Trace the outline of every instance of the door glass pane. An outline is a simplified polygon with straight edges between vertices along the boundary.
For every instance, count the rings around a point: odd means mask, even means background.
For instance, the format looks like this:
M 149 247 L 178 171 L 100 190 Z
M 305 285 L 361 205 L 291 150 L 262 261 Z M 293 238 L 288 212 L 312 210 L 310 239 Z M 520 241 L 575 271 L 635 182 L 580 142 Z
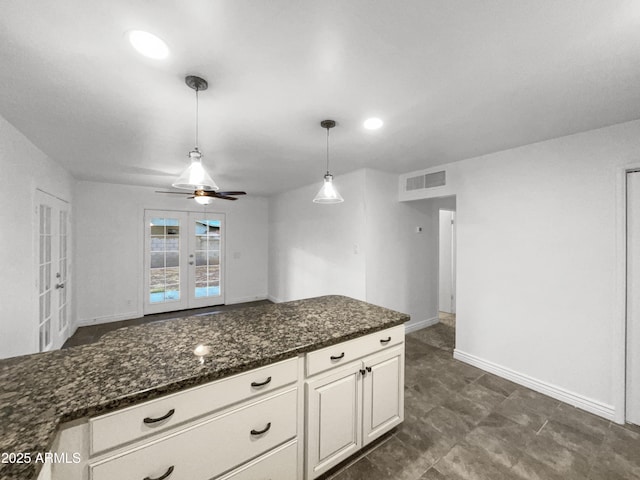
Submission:
M 180 300 L 180 259 L 179 255 L 180 245 L 180 220 L 175 218 L 153 217 L 150 222 L 150 243 L 149 247 L 150 255 L 150 266 L 149 299 L 151 304 Z
M 195 220 L 196 247 L 195 256 L 196 261 L 195 276 L 195 297 L 200 298 L 220 295 L 219 272 L 220 265 L 221 231 L 221 224 L 219 220 Z
M 39 272 L 38 279 L 39 283 L 38 287 L 39 325 L 39 351 L 46 350 L 51 342 L 50 322 L 51 316 L 51 275 L 52 271 L 51 258 L 51 247 L 52 243 L 51 228 L 51 207 L 44 204 L 39 204 L 39 251 L 38 268 Z

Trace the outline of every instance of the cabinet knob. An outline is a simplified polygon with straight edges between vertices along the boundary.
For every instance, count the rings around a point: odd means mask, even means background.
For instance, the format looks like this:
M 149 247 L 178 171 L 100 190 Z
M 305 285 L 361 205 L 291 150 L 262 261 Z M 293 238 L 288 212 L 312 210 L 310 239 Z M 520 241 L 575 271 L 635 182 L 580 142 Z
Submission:
M 372 367 L 368 366 L 366 367 L 366 371 L 370 373 L 372 371 Z
M 147 476 L 142 480 L 164 480 L 168 478 L 173 472 L 174 470 L 174 466 L 170 466 L 164 474 L 159 477 L 153 478 Z
M 365 376 L 366 374 L 366 370 L 364 369 L 360 369 L 360 372 L 362 376 Z

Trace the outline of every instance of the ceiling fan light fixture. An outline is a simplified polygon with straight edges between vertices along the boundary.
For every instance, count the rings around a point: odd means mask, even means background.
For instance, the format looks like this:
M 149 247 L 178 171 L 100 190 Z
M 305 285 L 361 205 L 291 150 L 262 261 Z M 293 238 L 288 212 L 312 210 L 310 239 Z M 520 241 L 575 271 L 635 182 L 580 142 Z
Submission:
M 200 204 L 201 205 L 209 205 L 213 203 L 214 197 L 206 196 L 195 196 L 194 198 L 196 202 Z
M 196 149 L 188 153 L 191 160 L 190 164 L 172 185 L 172 187 L 189 190 L 212 190 L 216 191 L 220 189 L 204 168 L 201 161 L 202 156 L 196 147 Z
M 314 203 L 325 204 L 332 204 L 344 202 L 343 197 L 338 193 L 333 184 L 333 177 L 330 173 L 329 168 L 329 130 L 337 125 L 334 120 L 325 120 L 320 123 L 321 127 L 326 129 L 327 131 L 326 173 L 324 177 L 324 182 L 318 193 L 313 200 Z

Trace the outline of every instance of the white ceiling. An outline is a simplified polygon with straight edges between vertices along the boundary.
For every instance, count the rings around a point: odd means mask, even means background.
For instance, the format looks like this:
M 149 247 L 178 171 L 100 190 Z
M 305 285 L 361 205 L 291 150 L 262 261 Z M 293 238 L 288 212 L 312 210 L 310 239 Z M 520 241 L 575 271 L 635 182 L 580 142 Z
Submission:
M 326 133 L 318 123 L 328 117 L 339 123 L 331 132 L 331 169 L 336 176 L 363 166 L 401 173 L 534 142 L 640 118 L 640 1 L 593 0 L 322 0 L 173 0 L 66 0 L 54 2 L 31 0 L 0 0 L 0 114 L 79 179 L 164 187 L 188 165 L 187 152 L 193 147 L 195 96 L 183 81 L 189 73 L 207 78 L 211 87 L 200 95 L 200 143 L 205 165 L 222 189 L 244 189 L 253 194 L 270 194 L 314 182 L 320 184 L 324 169 Z M 132 29 L 148 30 L 164 39 L 172 50 L 168 61 L 148 60 L 131 49 L 125 34 Z M 376 133 L 363 130 L 362 121 L 373 114 L 384 119 L 386 125 Z

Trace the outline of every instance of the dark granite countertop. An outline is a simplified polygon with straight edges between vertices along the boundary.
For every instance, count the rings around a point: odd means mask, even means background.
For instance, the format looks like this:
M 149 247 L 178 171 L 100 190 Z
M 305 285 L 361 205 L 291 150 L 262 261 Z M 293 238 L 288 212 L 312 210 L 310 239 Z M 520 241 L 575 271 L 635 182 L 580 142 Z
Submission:
M 408 315 L 342 296 L 326 296 L 278 304 L 265 305 L 212 314 L 173 319 L 145 325 L 126 327 L 104 335 L 97 343 L 0 361 L 0 453 L 30 452 L 32 456 L 50 450 L 58 427 L 63 422 L 101 414 L 291 357 L 406 322 Z M 42 464 L 20 464 L 0 463 L 0 480 L 35 480 Z M 199 344 L 210 345 L 212 353 L 202 364 L 192 351 Z

